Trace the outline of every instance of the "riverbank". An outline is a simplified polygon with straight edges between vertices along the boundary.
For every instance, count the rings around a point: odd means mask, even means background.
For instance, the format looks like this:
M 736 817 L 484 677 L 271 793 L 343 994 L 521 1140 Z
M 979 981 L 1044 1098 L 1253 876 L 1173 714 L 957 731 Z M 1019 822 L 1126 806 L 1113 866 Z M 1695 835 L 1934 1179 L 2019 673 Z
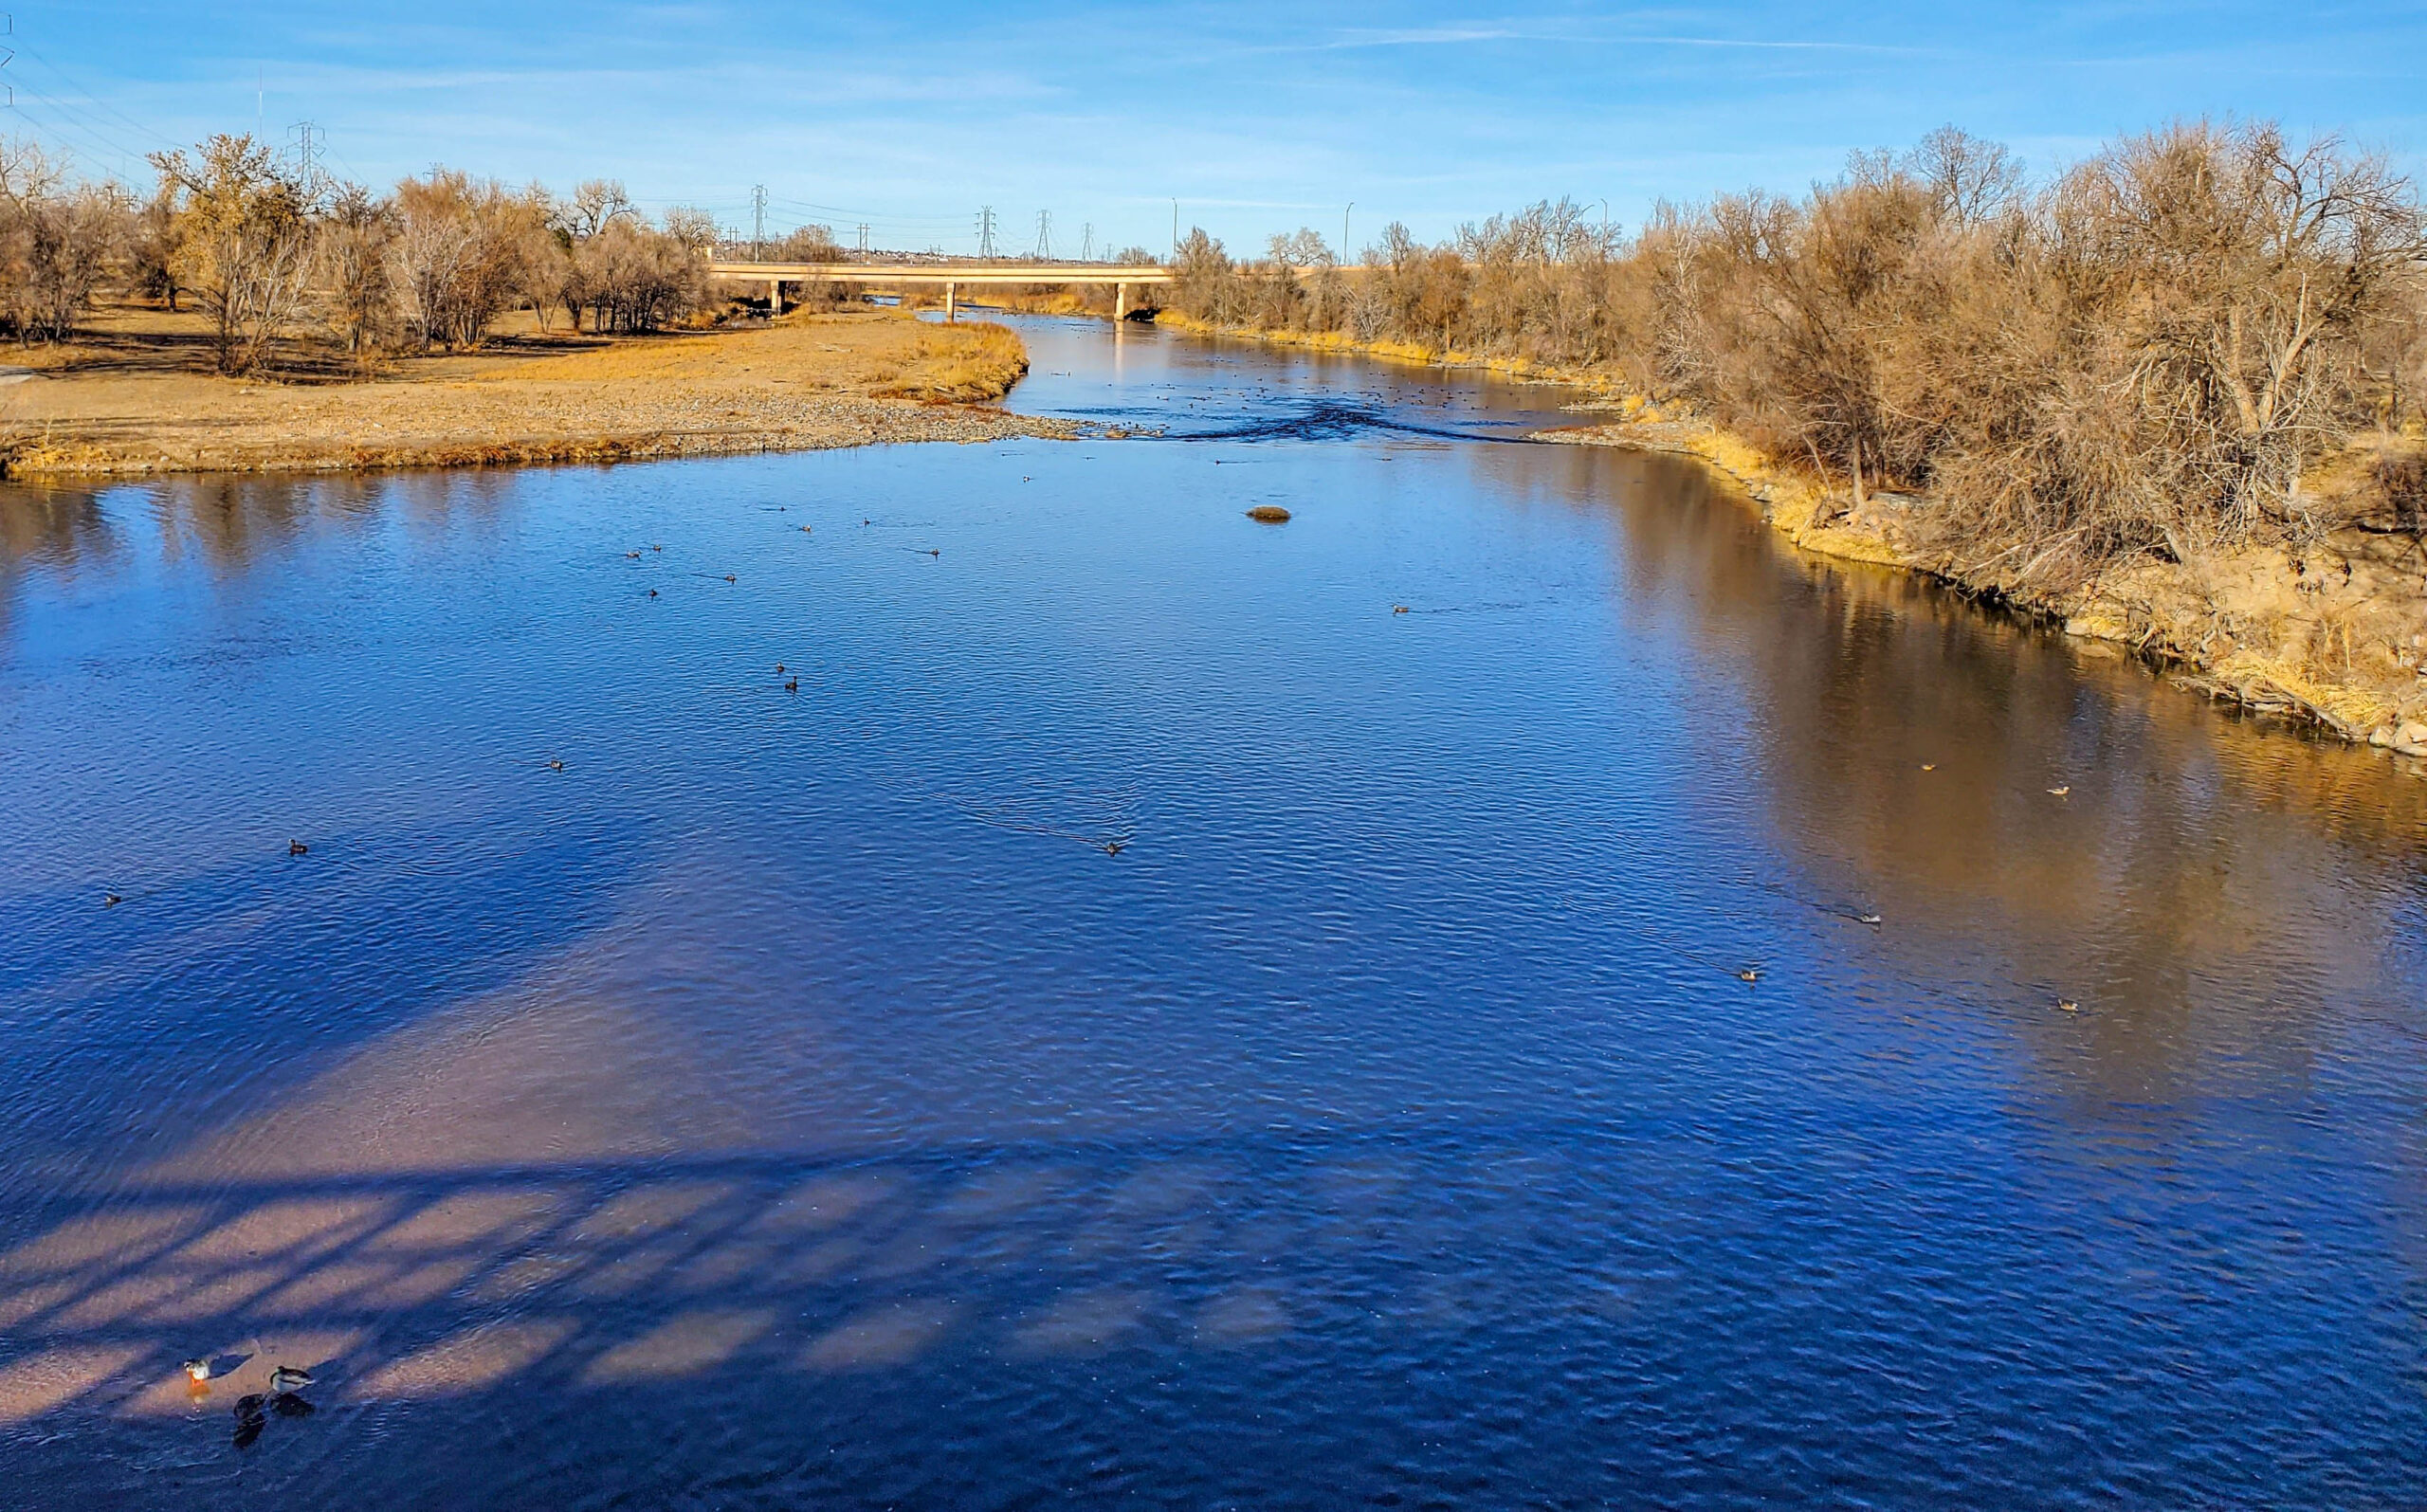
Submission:
M 2052 592 L 2024 582 L 2006 561 L 1962 562 L 1928 544 L 1931 499 L 1912 494 L 1873 493 L 1858 507 L 1799 468 L 1778 464 L 1746 442 L 1695 417 L 1669 414 L 1599 373 L 1387 342 L 1359 343 L 1341 334 L 1227 329 L 1167 311 L 1160 322 L 1195 334 L 1244 337 L 1286 346 L 1485 371 L 1578 388 L 1592 396 L 1580 409 L 1605 410 L 1616 418 L 1541 434 L 1542 441 L 1664 451 L 1695 457 L 1736 482 L 1768 522 L 1800 551 L 1920 573 L 2060 626 L 2071 635 L 2122 647 L 2200 692 L 2358 741 L 2427 757 L 2427 546 L 2397 525 L 2369 481 L 2380 462 L 2403 465 L 2421 451 L 2417 438 L 2381 438 L 2357 447 L 2303 483 L 2328 517 L 2346 520 L 2302 545 L 2244 546 L 2174 563 L 2146 559 L 2117 563 L 2074 588 Z
M 269 378 L 227 378 L 210 372 L 200 319 L 130 307 L 104 312 L 79 342 L 28 354 L 28 369 L 0 389 L 0 473 L 18 478 L 101 478 L 198 472 L 356 471 L 405 467 L 603 461 L 1067 433 L 1070 428 L 992 407 L 1028 369 L 1025 348 L 1008 328 L 976 322 L 943 327 L 881 309 L 797 314 L 777 321 L 643 337 L 600 337 L 511 326 L 482 353 L 403 358 L 359 382 L 304 370 Z

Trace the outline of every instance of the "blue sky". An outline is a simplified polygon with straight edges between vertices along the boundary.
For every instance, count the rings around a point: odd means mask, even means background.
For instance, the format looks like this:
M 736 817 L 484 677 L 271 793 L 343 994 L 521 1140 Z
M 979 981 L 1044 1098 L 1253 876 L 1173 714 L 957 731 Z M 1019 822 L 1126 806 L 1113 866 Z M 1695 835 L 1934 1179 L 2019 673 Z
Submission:
M 1336 241 L 1349 201 L 1355 244 L 1396 217 L 1429 238 L 1493 210 L 1568 193 L 1633 225 L 1651 202 L 1750 186 L 1794 189 L 1835 172 L 1850 149 L 1902 144 L 1948 120 L 2013 144 L 2036 170 L 2086 154 L 2103 137 L 2188 114 L 2263 115 L 2385 149 L 2415 174 L 2427 160 L 2427 9 L 2415 4 L 1785 5 L 1686 8 L 1224 5 L 1111 8 L 1068 3 L 967 5 L 588 4 L 445 0 L 369 8 L 146 0 L 14 0 L 13 129 L 72 151 L 88 172 L 139 177 L 144 150 L 261 124 L 274 140 L 307 118 L 322 127 L 334 169 L 377 184 L 441 161 L 514 181 L 620 176 L 645 204 L 695 203 L 746 228 L 753 184 L 767 185 L 771 225 L 869 223 L 875 245 L 970 250 L 977 208 L 993 205 L 1007 246 L 1032 246 L 1039 210 L 1051 211 L 1053 249 L 1075 254 L 1089 225 L 1098 243 L 1166 245 L 1174 211 L 1243 247 L 1303 224 Z

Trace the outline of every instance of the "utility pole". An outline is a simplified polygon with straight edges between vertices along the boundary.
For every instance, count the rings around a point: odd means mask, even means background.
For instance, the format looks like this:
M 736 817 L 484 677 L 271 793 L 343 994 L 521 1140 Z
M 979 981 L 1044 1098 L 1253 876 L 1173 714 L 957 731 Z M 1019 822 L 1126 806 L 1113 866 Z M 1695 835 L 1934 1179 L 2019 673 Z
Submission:
M 1037 217 L 1037 234 L 1036 256 L 1040 262 L 1049 262 L 1052 259 L 1050 234 L 1051 214 L 1049 210 L 1039 210 Z
M 752 192 L 754 215 L 753 261 L 764 261 L 765 214 L 767 202 L 767 190 L 763 184 L 754 185 Z
M 1350 213 L 1354 208 L 1354 202 L 1350 201 L 1343 211 L 1343 224 L 1342 236 L 1339 253 L 1338 262 L 1344 266 L 1350 263 Z
M 992 206 L 983 206 L 977 217 L 978 258 L 991 260 L 996 256 L 995 242 L 996 217 Z

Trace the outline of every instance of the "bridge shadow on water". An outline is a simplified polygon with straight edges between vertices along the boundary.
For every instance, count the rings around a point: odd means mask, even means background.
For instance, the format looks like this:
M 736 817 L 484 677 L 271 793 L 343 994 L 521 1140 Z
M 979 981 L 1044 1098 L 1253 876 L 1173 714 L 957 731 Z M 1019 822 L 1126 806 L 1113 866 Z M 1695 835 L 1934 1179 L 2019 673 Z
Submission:
M 1189 1481 L 1195 1457 L 1234 1433 L 1246 1466 L 1264 1408 L 1296 1421 L 1301 1453 L 1369 1461 L 1379 1485 L 1404 1475 L 1430 1414 L 1392 1427 L 1410 1370 L 1457 1375 L 1461 1335 L 1576 1328 L 1579 1315 L 1622 1321 L 1683 1275 L 1660 1239 L 1596 1241 L 1597 1268 L 1545 1293 L 1552 1257 L 1610 1193 L 1607 1180 L 1529 1152 L 1524 1131 L 1431 1139 L 1392 1134 L 997 1146 L 861 1159 L 763 1155 L 295 1175 L 250 1182 L 161 1179 L 50 1222 L 0 1256 L 0 1458 L 23 1485 L 167 1504 L 176 1485 L 316 1487 L 476 1505 L 518 1485 L 556 1505 L 735 1473 L 780 1486 L 970 1497 L 983 1487 Z M 310 1369 L 311 1423 L 271 1422 L 262 1444 L 237 1444 L 238 1404 L 282 1365 Z M 1487 1439 L 1541 1431 L 1528 1413 L 1479 1428 Z M 196 1387 L 179 1368 L 192 1357 L 213 1361 L 217 1378 Z M 948 1463 L 924 1459 L 938 1434 L 964 1439 Z M 1273 1489 L 1306 1471 L 1248 1470 Z

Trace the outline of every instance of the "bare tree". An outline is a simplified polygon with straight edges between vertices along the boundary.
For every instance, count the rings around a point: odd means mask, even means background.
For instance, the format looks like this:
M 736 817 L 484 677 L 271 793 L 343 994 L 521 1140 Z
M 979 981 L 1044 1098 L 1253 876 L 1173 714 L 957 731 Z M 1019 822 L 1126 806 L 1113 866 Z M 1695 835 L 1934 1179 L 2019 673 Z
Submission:
M 219 370 L 230 373 L 250 371 L 260 363 L 270 342 L 289 330 L 306 296 L 311 241 L 304 189 L 270 150 L 246 136 L 208 138 L 192 158 L 182 150 L 151 156 L 174 202 L 170 266 L 178 284 L 192 291 L 200 309 L 210 319 Z

